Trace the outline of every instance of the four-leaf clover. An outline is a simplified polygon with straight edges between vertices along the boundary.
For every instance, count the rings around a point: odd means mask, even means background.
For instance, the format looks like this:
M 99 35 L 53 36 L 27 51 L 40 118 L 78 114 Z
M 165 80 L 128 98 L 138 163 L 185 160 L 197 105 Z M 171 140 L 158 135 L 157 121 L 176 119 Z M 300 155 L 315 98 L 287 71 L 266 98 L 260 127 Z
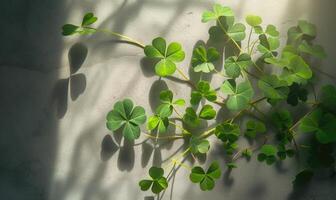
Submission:
M 124 137 L 129 140 L 133 140 L 139 138 L 140 134 L 140 125 L 145 123 L 146 119 L 145 109 L 140 106 L 137 106 L 133 107 L 133 102 L 129 99 L 124 99 L 126 100 L 115 102 L 113 110 L 108 113 L 106 119 L 107 120 L 106 124 L 108 129 L 112 131 L 115 131 L 121 128 L 123 128 L 122 132 Z

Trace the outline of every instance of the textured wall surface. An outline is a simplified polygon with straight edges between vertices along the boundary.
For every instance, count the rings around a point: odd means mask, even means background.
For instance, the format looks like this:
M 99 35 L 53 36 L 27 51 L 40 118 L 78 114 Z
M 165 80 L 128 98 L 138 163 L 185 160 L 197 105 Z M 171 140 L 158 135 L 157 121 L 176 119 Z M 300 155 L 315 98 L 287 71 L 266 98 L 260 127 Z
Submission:
M 200 23 L 200 15 L 206 9 L 210 9 L 214 1 L 206 0 L 56 0 L 5 0 L 1 5 L 2 30 L 0 32 L 0 119 L 0 198 L 6 200 L 149 200 L 152 194 L 139 191 L 137 182 L 146 175 L 148 168 L 153 164 L 168 163 L 170 156 L 183 144 L 179 141 L 172 144 L 163 142 L 159 147 L 150 141 L 143 143 L 144 138 L 140 138 L 133 143 L 121 140 L 118 136 L 113 138 L 105 127 L 105 116 L 117 100 L 128 97 L 146 108 L 147 113 L 151 113 L 157 104 L 158 90 L 169 87 L 176 96 L 189 98 L 190 88 L 186 85 L 167 79 L 159 79 L 154 75 L 150 63 L 144 58 L 142 49 L 131 45 L 117 42 L 112 38 L 101 34 L 79 37 L 62 37 L 60 33 L 61 27 L 64 23 L 79 23 L 84 13 L 92 11 L 99 17 L 97 27 L 110 29 L 131 36 L 148 45 L 154 37 L 163 36 L 169 41 L 180 41 L 187 53 L 186 60 L 180 65 L 187 74 L 192 50 L 199 41 L 207 41 L 209 24 Z M 250 162 L 240 159 L 238 163 L 239 168 L 231 172 L 225 172 L 212 192 L 201 192 L 197 184 L 191 184 L 188 178 L 188 171 L 182 168 L 177 172 L 173 187 L 169 187 L 163 199 L 186 200 L 199 200 L 207 198 L 213 200 L 225 199 L 230 200 L 333 200 L 336 195 L 336 181 L 316 178 L 305 191 L 293 192 L 291 182 L 294 175 L 302 167 L 295 161 L 289 160 L 280 165 L 268 167 L 255 161 L 254 156 Z M 264 19 L 264 24 L 271 23 L 277 25 L 284 39 L 288 27 L 295 25 L 298 19 L 306 19 L 316 24 L 318 28 L 318 43 L 322 44 L 329 55 L 328 59 L 320 63 L 324 71 L 336 75 L 335 63 L 336 25 L 335 0 L 223 0 L 217 1 L 232 7 L 236 14 L 238 20 L 242 21 L 246 14 L 258 14 Z M 223 160 L 219 152 L 212 149 L 207 162 L 217 158 Z M 320 81 L 332 83 L 331 79 L 324 76 Z M 219 77 L 213 77 L 214 83 Z

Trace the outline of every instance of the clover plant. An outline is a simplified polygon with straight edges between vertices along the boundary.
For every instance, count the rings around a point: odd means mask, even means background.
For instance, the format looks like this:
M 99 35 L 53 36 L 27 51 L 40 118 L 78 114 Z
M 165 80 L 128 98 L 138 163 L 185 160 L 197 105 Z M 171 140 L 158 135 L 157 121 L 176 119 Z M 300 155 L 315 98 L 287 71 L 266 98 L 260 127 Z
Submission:
M 154 65 L 150 66 L 159 78 L 175 77 L 171 80 L 184 79 L 178 83 L 187 83 L 191 88 L 191 95 L 186 99 L 174 98 L 174 91 L 168 90 L 158 91 L 160 104 L 148 118 L 143 107 L 135 106 L 130 99 L 119 100 L 114 105 L 113 109 L 107 114 L 106 121 L 107 128 L 114 134 L 119 129 L 126 140 L 135 140 L 146 136 L 155 141 L 183 139 L 186 147 L 182 153 L 171 157 L 170 162 L 162 162 L 163 168 L 155 165 L 149 169 L 150 179 L 140 180 L 139 185 L 141 190 L 150 190 L 155 194 L 161 193 L 169 187 L 173 172 L 164 176 L 164 169 L 178 170 L 180 166 L 189 171 L 191 182 L 199 184 L 201 190 L 212 190 L 215 186 L 215 182 L 221 175 L 221 170 L 225 165 L 229 170 L 239 167 L 236 160 L 242 157 L 253 159 L 271 165 L 302 153 L 308 154 L 301 161 L 303 166 L 294 179 L 293 184 L 297 186 L 310 180 L 321 167 L 335 170 L 335 149 L 331 146 L 336 143 L 336 89 L 334 85 L 327 85 L 319 88 L 315 79 L 316 72 L 323 72 L 313 61 L 326 58 L 327 55 L 322 46 L 314 43 L 317 33 L 316 26 L 302 19 L 287 31 L 287 41 L 280 40 L 281 36 L 276 26 L 269 24 L 264 25 L 261 17 L 254 15 L 247 15 L 244 23 L 236 21 L 233 9 L 216 3 L 212 9 L 203 13 L 199 19 L 204 23 L 211 23 L 213 27 L 209 28 L 209 44 L 221 44 L 223 47 L 204 45 L 196 46 L 190 54 L 191 60 L 190 70 L 200 74 L 219 75 L 223 82 L 219 85 L 203 79 L 195 83 L 185 73 L 188 69 L 179 65 L 187 55 L 179 42 L 168 42 L 162 37 L 155 38 L 146 45 L 122 34 L 107 30 L 94 28 L 97 18 L 91 13 L 86 14 L 79 25 L 67 24 L 63 26 L 62 34 L 66 36 L 105 33 L 142 48 L 145 57 L 152 60 Z M 185 163 L 186 158 L 196 159 L 197 164 L 200 155 L 206 154 L 216 147 L 227 157 L 224 161 L 213 161 L 206 170 L 200 166 L 191 167 L 195 162 Z M 223 58 L 223 49 L 231 49 L 233 54 Z M 240 145 L 239 140 L 244 140 L 243 135 L 250 140 L 249 145 Z M 217 139 L 221 146 L 212 145 L 210 137 Z M 170 126 L 175 127 L 176 133 L 167 135 Z M 209 125 L 205 128 L 201 122 L 207 120 Z M 307 137 L 306 141 L 297 139 L 301 137 Z M 218 112 L 221 108 L 225 112 Z M 224 63 L 218 62 L 221 58 Z

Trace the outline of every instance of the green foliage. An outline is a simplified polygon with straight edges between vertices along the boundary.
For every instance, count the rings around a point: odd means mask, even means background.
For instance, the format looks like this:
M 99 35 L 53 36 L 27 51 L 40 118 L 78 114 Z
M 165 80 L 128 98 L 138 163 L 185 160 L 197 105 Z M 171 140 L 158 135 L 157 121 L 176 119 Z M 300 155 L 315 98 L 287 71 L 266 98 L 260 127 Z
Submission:
M 139 106 L 133 106 L 133 102 L 129 99 L 124 99 L 126 100 L 115 102 L 113 110 L 108 113 L 106 119 L 107 120 L 106 125 L 109 130 L 114 131 L 118 130 L 118 129 L 122 128 L 123 130 L 122 132 L 124 137 L 129 140 L 133 140 L 139 138 L 140 134 L 140 125 L 145 123 L 146 120 L 145 109 Z
M 229 97 L 226 103 L 227 108 L 231 110 L 240 110 L 245 109 L 248 105 L 254 94 L 254 92 L 252 87 L 249 81 L 242 82 L 237 85 L 236 85 L 235 81 L 231 80 L 225 80 L 221 87 L 221 91 L 225 94 L 229 95 Z
M 260 162 L 264 162 L 264 161 L 269 165 L 273 164 L 276 160 L 276 159 L 275 155 L 276 157 L 277 150 L 274 146 L 270 145 L 263 145 L 260 150 L 260 153 L 258 155 L 258 159 Z
M 202 22 L 206 22 L 214 20 L 218 20 L 220 17 L 225 16 L 233 16 L 234 14 L 231 8 L 223 6 L 219 4 L 214 4 L 213 9 L 213 11 L 205 11 L 202 15 Z
M 200 81 L 197 85 L 196 90 L 191 92 L 191 98 L 190 103 L 193 105 L 197 105 L 202 99 L 203 98 L 207 99 L 208 101 L 212 102 L 216 101 L 217 98 L 216 91 L 215 91 L 212 89 L 211 88 L 209 82 L 205 81 Z
M 230 77 L 234 79 L 241 75 L 241 70 L 247 70 L 247 67 L 251 65 L 252 63 L 251 58 L 249 54 L 244 53 L 236 57 L 237 56 L 232 56 L 228 57 L 225 61 L 224 67 L 225 67 L 226 74 Z
M 270 165 L 277 161 L 280 162 L 303 151 L 308 155 L 300 158 L 306 168 L 298 174 L 293 182 L 295 187 L 310 180 L 316 170 L 322 168 L 335 169 L 336 119 L 336 88 L 332 85 L 326 85 L 320 89 L 314 86 L 315 82 L 313 70 L 317 70 L 325 74 L 314 61 L 318 59 L 325 59 L 327 55 L 322 46 L 313 43 L 317 33 L 315 25 L 303 20 L 299 21 L 297 25 L 289 29 L 287 33 L 287 44 L 280 50 L 280 33 L 275 26 L 271 24 L 264 26 L 262 18 L 255 15 L 247 15 L 245 20 L 250 29 L 248 37 L 246 37 L 246 26 L 236 21 L 232 9 L 215 3 L 212 11 L 205 11 L 202 16 L 202 22 L 211 22 L 215 23 L 209 30 L 209 44 L 215 44 L 215 48 L 201 45 L 194 49 L 192 56 L 191 67 L 194 72 L 202 72 L 200 81 L 195 85 L 192 78 L 185 75 L 183 71 L 177 68 L 177 63 L 184 61 L 185 55 L 180 43 L 174 42 L 167 44 L 166 40 L 160 37 L 154 39 L 151 45 L 145 46 L 135 40 L 121 34 L 105 30 L 99 30 L 90 26 L 98 20 L 92 13 L 88 13 L 84 16 L 80 25 L 66 24 L 62 27 L 62 35 L 89 34 L 98 32 L 108 33 L 143 48 L 146 56 L 155 62 L 155 73 L 162 78 L 173 75 L 177 69 L 181 77 L 167 77 L 172 80 L 181 78 L 192 87 L 190 105 L 187 105 L 182 117 L 177 108 L 179 106 L 185 106 L 186 102 L 182 99 L 175 99 L 172 91 L 168 90 L 160 91 L 160 105 L 155 109 L 155 113 L 147 120 L 147 128 L 151 133 L 156 131 L 156 140 L 182 139 L 190 146 L 180 155 L 185 158 L 189 153 L 206 155 L 210 149 L 210 138 L 214 135 L 222 142 L 224 156 L 230 156 L 226 165 L 230 171 L 238 166 L 233 162 L 240 157 L 251 159 L 253 152 L 258 152 L 257 159 Z M 129 140 L 134 140 L 140 137 L 140 126 L 146 122 L 145 110 L 139 106 L 134 106 L 131 100 L 125 99 L 114 104 L 114 109 L 107 114 L 107 128 L 112 131 L 121 130 L 125 138 Z M 210 190 L 214 188 L 215 180 L 219 178 L 221 174 L 220 168 L 217 162 L 213 162 L 207 170 L 197 166 L 191 169 L 190 180 L 195 183 L 199 183 L 202 190 Z M 158 194 L 167 188 L 172 172 L 165 178 L 163 168 L 153 167 L 149 171 L 150 178 L 138 182 L 142 191 L 151 189 L 153 193 Z M 210 86 L 211 74 L 202 74 L 216 71 L 213 63 L 223 56 L 223 67 L 225 72 L 222 86 Z M 240 126 L 247 116 L 254 119 L 246 121 L 246 128 L 243 132 L 246 137 L 257 141 L 264 140 L 263 146 L 247 146 L 242 149 L 238 147 L 241 131 Z M 160 136 L 160 133 L 166 132 L 170 124 L 183 132 L 188 134 Z M 212 124 L 200 133 L 194 134 L 193 130 L 205 128 L 200 126 L 202 120 L 210 120 L 216 124 Z M 175 110 L 177 120 L 183 121 L 182 126 L 169 120 Z M 181 165 L 188 169 L 186 165 L 173 158 L 174 167 Z M 298 136 L 307 136 L 308 140 L 296 140 Z M 261 105 L 265 99 L 271 104 Z M 219 89 L 225 96 L 218 96 Z M 253 99 L 254 94 L 258 95 L 258 99 Z M 143 134 L 147 136 L 153 139 L 153 135 Z M 309 111 L 301 111 L 309 107 Z M 316 91 L 320 91 L 317 98 Z M 296 113 L 293 118 L 291 112 Z M 214 122 L 215 117 L 219 122 Z M 217 97 L 221 98 L 220 102 Z
M 151 178 L 152 179 L 145 179 L 140 181 L 139 184 L 140 187 L 142 191 L 147 191 L 150 187 L 151 189 L 151 190 L 154 194 L 158 194 L 162 191 L 166 189 L 168 187 L 168 183 L 166 178 L 162 175 L 164 175 L 164 170 L 161 168 L 155 167 L 151 167 L 149 170 L 149 174 Z
M 218 162 L 214 161 L 209 167 L 207 171 L 205 171 L 202 167 L 198 166 L 197 166 L 193 168 L 189 177 L 192 182 L 195 183 L 199 183 L 200 185 L 201 190 L 205 191 L 207 190 L 211 190 L 214 188 L 215 184 L 215 180 L 219 178 L 221 175 L 221 171 Z
M 336 142 L 336 116 L 330 113 L 326 113 L 321 109 L 316 109 L 309 115 L 305 117 L 304 117 L 299 126 L 300 130 L 305 133 L 313 132 L 315 135 L 318 141 L 324 144 L 329 143 Z
M 165 90 L 160 92 L 160 98 L 161 104 L 156 110 L 157 115 L 161 117 L 162 118 L 170 117 L 171 116 L 173 112 L 174 106 L 183 106 L 185 105 L 185 101 L 182 99 L 173 100 L 173 95 L 172 91 L 168 90 Z
M 82 35 L 95 33 L 97 31 L 94 29 L 87 26 L 91 25 L 99 19 L 93 15 L 95 14 L 91 13 L 88 13 L 84 15 L 81 25 L 65 24 L 62 28 L 62 35 L 67 36 L 78 34 Z
M 149 45 L 145 46 L 144 51 L 145 55 L 149 58 L 157 59 L 158 61 L 155 65 L 155 70 L 156 74 L 163 77 L 171 75 L 176 71 L 176 63 L 179 62 L 183 61 L 185 57 L 185 53 L 182 49 L 181 45 L 176 42 L 169 43 L 168 47 L 164 38 L 158 37 L 159 38 L 155 38 L 152 42 L 152 45 Z
M 204 46 L 200 46 L 196 48 L 195 48 L 193 52 L 192 63 L 193 68 L 195 72 L 199 72 L 208 73 L 214 70 L 215 68 L 213 64 L 214 61 L 218 60 L 218 59 L 220 56 L 218 52 L 215 48 L 212 47 L 206 50 Z
M 209 141 L 205 139 L 201 139 L 197 137 L 192 137 L 191 136 L 190 141 L 191 152 L 194 154 L 200 153 L 203 154 L 207 153 L 209 151 L 210 145 Z
M 258 133 L 265 133 L 266 129 L 265 124 L 262 122 L 255 120 L 250 120 L 246 123 L 246 127 L 245 136 L 246 136 L 250 138 L 254 138 L 256 137 Z

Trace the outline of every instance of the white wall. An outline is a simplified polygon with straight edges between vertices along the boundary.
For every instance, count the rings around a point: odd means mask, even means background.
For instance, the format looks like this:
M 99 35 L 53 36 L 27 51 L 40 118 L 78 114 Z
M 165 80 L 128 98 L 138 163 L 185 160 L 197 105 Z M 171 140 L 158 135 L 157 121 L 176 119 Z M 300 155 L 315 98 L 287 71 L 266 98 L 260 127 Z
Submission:
M 137 47 L 115 42 L 112 38 L 102 35 L 64 38 L 60 36 L 60 27 L 65 23 L 79 23 L 83 14 L 91 10 L 99 17 L 97 26 L 123 33 L 147 44 L 155 37 L 162 36 L 169 41 L 180 41 L 187 53 L 185 61 L 180 65 L 187 74 L 193 47 L 200 40 L 207 41 L 209 24 L 200 23 L 200 15 L 206 9 L 210 9 L 215 1 L 197 0 L 133 0 L 91 1 L 87 0 L 59 1 L 16 1 L 5 2 L 6 10 L 2 15 L 8 19 L 5 23 L 6 30 L 0 34 L 2 45 L 0 55 L 1 84 L 0 88 L 3 95 L 0 101 L 2 120 L 0 142 L 1 146 L 0 181 L 0 193 L 7 199 L 94 200 L 127 200 L 144 199 L 152 194 L 139 191 L 138 181 L 145 176 L 152 163 L 159 164 L 166 160 L 182 143 L 162 144 L 162 148 L 152 149 L 153 143 L 138 144 L 145 138 L 135 140 L 135 145 L 111 137 L 109 132 L 105 127 L 105 116 L 117 100 L 129 97 L 146 108 L 147 113 L 151 113 L 157 103 L 156 99 L 159 89 L 167 87 L 174 91 L 175 96 L 189 98 L 190 89 L 187 85 L 164 79 L 160 81 L 153 73 L 150 64 L 143 59 L 143 50 Z M 170 185 L 163 199 L 185 200 L 218 199 L 239 200 L 254 199 L 259 200 L 308 199 L 329 200 L 335 197 L 335 181 L 316 180 L 309 190 L 293 196 L 291 182 L 294 175 L 301 167 L 293 160 L 285 161 L 281 166 L 269 167 L 256 161 L 254 156 L 249 163 L 242 159 L 238 161 L 238 168 L 230 173 L 225 173 L 212 192 L 201 192 L 198 185 L 190 183 L 187 170 L 182 168 L 177 172 L 172 193 Z M 218 1 L 233 8 L 239 21 L 243 21 L 245 15 L 250 14 L 260 15 L 266 24 L 271 23 L 277 25 L 284 39 L 287 28 L 296 24 L 297 19 L 306 19 L 316 24 L 318 28 L 318 37 L 317 42 L 323 45 L 329 55 L 328 59 L 322 63 L 324 71 L 336 75 L 333 64 L 336 60 L 334 47 L 336 29 L 334 25 L 336 2 L 332 0 L 228 0 Z M 206 160 L 223 159 L 218 150 L 213 149 Z M 70 67 L 81 67 L 69 80 Z M 323 82 L 333 82 L 329 78 L 323 77 Z M 70 58 L 74 64 L 68 64 Z

